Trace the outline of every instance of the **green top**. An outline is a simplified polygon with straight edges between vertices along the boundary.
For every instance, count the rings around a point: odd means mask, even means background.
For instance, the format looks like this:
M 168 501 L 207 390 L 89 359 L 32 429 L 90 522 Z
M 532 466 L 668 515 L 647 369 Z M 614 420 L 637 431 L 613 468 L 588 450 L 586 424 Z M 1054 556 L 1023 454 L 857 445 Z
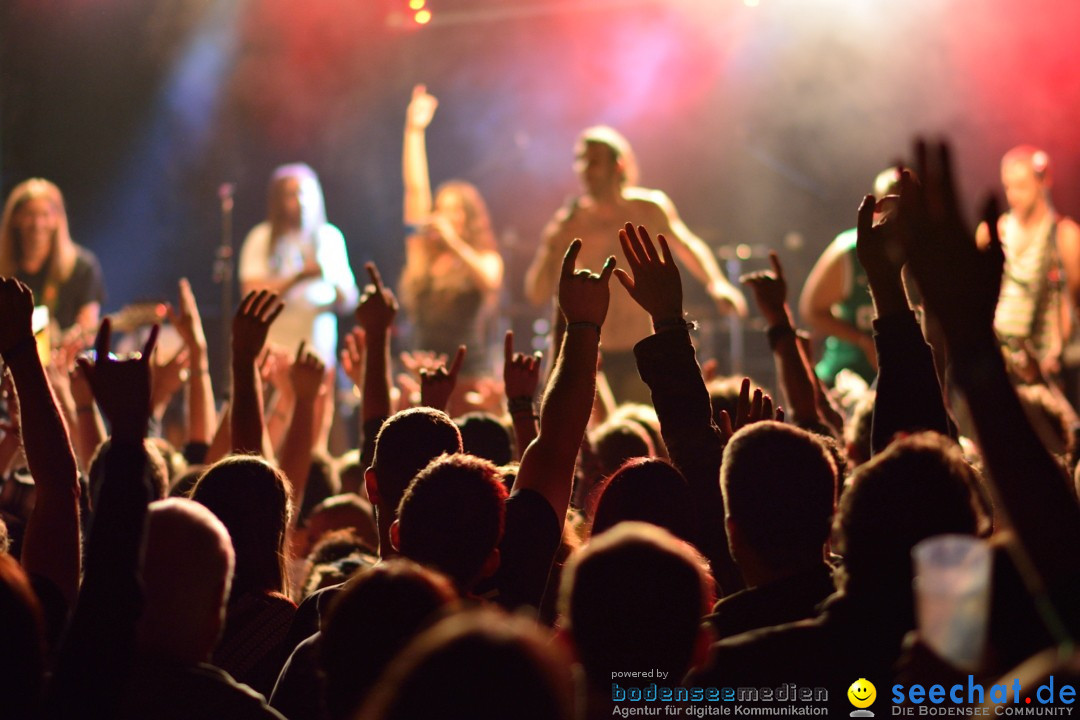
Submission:
M 833 313 L 837 318 L 854 326 L 865 334 L 871 334 L 874 314 L 867 276 L 856 256 L 856 229 L 852 228 L 838 235 L 835 241 L 849 264 L 848 276 L 850 280 L 844 300 L 833 306 Z M 822 357 L 815 367 L 816 374 L 828 386 L 832 386 L 839 371 L 846 368 L 854 371 L 871 384 L 875 378 L 876 372 L 862 350 L 856 345 L 836 337 L 831 336 L 826 338 Z

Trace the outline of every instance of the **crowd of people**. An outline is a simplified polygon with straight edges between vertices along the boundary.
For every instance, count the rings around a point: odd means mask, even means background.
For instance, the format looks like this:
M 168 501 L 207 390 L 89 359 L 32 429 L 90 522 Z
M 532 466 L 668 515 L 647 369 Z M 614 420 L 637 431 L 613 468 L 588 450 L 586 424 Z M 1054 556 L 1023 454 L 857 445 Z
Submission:
M 271 182 L 269 219 L 247 238 L 239 272 L 246 293 L 232 320 L 228 403 L 217 408 L 198 302 L 185 281 L 168 316 L 184 347 L 170 360 L 158 358 L 156 325 L 139 353 L 116 357 L 110 317 L 96 323 L 101 288 L 78 303 L 49 295 L 51 278 L 95 268 L 69 238 L 58 191 L 40 180 L 20 185 L 5 211 L 0 258 L 0 355 L 4 362 L 0 469 L 5 481 L 0 544 L 0 718 L 566 719 L 638 714 L 698 715 L 736 700 L 758 708 L 848 715 L 852 683 L 874 683 L 881 715 L 893 689 L 1019 680 L 1032 689 L 1049 676 L 1062 688 L 1080 677 L 1072 650 L 1080 625 L 1080 522 L 1073 437 L 1077 418 L 1037 353 L 1034 374 L 1003 349 L 998 307 L 1016 223 L 1030 222 L 1042 238 L 1045 218 L 1000 219 L 996 203 L 987 203 L 977 233 L 963 217 L 947 145 L 917 143 L 910 168 L 892 169 L 883 195 L 864 197 L 831 275 L 864 278 L 868 311 L 832 317 L 870 385 L 856 398 L 815 372 L 810 346 L 796 324 L 782 262 L 739 279 L 766 324 L 778 385 L 770 392 L 749 378 L 719 376 L 698 350 L 683 306 L 684 273 L 696 275 L 722 307 L 745 314 L 746 302 L 662 193 L 636 188 L 627 144 L 604 128 L 585 132 L 577 153 L 587 192 L 553 219 L 527 279 L 528 292 L 558 309 L 550 359 L 518 350 L 509 332 L 499 364 L 474 347 L 488 294 L 502 281 L 482 200 L 468 183 L 450 182 L 431 197 L 423 137 L 436 101 L 418 86 L 408 112 L 404 154 L 409 251 L 400 291 L 416 338 L 432 344 L 414 380 L 419 393 L 396 392 L 389 339 L 403 320 L 395 294 L 372 263 L 357 299 L 340 233 L 326 221 L 315 175 L 305 165 L 282 168 Z M 993 568 L 978 652 L 965 658 L 928 635 L 916 592 L 913 547 L 941 535 L 970 537 L 989 550 Z M 328 458 L 323 438 L 335 343 L 318 333 L 319 317 L 336 306 L 355 304 L 356 328 L 345 336 L 339 364 L 356 388 L 362 429 L 353 451 Z M 66 340 L 44 355 L 34 332 L 34 307 L 75 308 L 61 324 L 96 327 L 91 351 L 76 354 Z M 448 415 L 460 383 L 480 381 L 500 387 L 498 409 Z M 162 412 L 175 394 L 183 407 L 183 438 L 172 444 L 159 435 Z M 1055 221 L 1059 240 L 1076 226 Z M 444 308 L 447 293 L 469 296 Z

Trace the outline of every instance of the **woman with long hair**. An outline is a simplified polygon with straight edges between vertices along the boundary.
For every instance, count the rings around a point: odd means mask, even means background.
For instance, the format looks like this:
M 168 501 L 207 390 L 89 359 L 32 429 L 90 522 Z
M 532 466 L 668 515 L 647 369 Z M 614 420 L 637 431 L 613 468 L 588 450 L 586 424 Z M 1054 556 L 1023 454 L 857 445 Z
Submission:
M 430 183 L 426 150 L 426 129 L 433 117 L 438 102 L 421 84 L 414 88 L 407 111 L 403 145 L 404 221 L 409 233 L 406 242 L 406 261 L 400 284 L 402 303 L 409 315 L 413 328 L 415 349 L 453 356 L 459 345 L 466 345 L 468 350 L 461 373 L 464 378 L 475 377 L 487 370 L 486 345 L 483 323 L 487 314 L 495 305 L 503 274 L 503 261 L 496 247 L 486 206 L 479 192 L 472 184 L 459 180 L 451 180 L 439 186 L 433 199 Z
M 223 636 L 213 655 L 213 662 L 237 679 L 268 696 L 286 658 L 285 639 L 297 607 L 291 600 L 286 563 L 288 529 L 292 515 L 291 484 L 282 472 L 258 456 L 232 455 L 207 468 L 190 493 L 190 498 L 209 508 L 228 529 L 236 555 L 235 568 L 226 614 Z
M 96 332 L 105 293 L 101 270 L 97 258 L 88 250 L 74 243 L 70 235 L 63 197 L 58 187 L 48 180 L 33 178 L 18 184 L 8 196 L 0 223 L 0 276 L 17 278 L 27 284 L 33 292 L 36 304 L 47 306 L 51 322 L 62 332 L 79 334 Z
M 278 167 L 272 175 L 268 193 L 268 218 L 250 231 L 242 246 L 239 265 L 239 277 L 244 294 L 265 289 L 280 296 L 286 307 L 270 329 L 268 341 L 294 350 L 304 339 L 328 366 L 334 365 L 337 348 L 337 321 L 334 312 L 355 305 L 358 295 L 343 236 L 338 228 L 327 222 L 323 193 L 316 173 L 307 164 L 297 163 Z

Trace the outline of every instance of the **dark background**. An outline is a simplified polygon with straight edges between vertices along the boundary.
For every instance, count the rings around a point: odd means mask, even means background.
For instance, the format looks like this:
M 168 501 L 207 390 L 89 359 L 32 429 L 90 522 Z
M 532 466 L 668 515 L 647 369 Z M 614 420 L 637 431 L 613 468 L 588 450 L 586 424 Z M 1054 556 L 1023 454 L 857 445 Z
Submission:
M 832 236 L 854 223 L 855 209 L 877 171 L 907 155 L 914 133 L 948 136 L 954 140 L 967 207 L 998 185 L 998 162 L 1005 149 L 1024 141 L 1043 146 L 1055 162 L 1057 207 L 1067 214 L 1080 214 L 1080 52 L 1076 48 L 1080 4 L 1069 0 L 913 0 L 889 3 L 864 0 L 722 0 L 427 0 L 434 20 L 421 28 L 402 0 L 3 0 L 0 31 L 0 184 L 4 194 L 27 176 L 47 176 L 65 191 L 73 236 L 98 254 L 106 273 L 109 311 L 136 300 L 171 298 L 179 276 L 189 276 L 208 317 L 217 314 L 211 267 L 220 232 L 218 185 L 236 183 L 235 242 L 264 216 L 267 177 L 280 162 L 310 162 L 323 180 L 329 218 L 345 232 L 354 272 L 372 258 L 393 278 L 402 264 L 400 141 L 411 85 L 424 81 L 441 102 L 428 136 L 433 181 L 459 176 L 477 184 L 489 203 L 508 263 L 506 311 L 519 325 L 540 314 L 517 303 L 523 273 L 546 219 L 578 186 L 570 168 L 575 134 L 590 123 L 610 123 L 625 132 L 638 153 L 643 185 L 666 189 L 689 225 L 713 246 L 777 246 L 790 271 L 793 303 L 807 271 Z M 754 341 L 750 353 L 765 367 L 764 345 Z

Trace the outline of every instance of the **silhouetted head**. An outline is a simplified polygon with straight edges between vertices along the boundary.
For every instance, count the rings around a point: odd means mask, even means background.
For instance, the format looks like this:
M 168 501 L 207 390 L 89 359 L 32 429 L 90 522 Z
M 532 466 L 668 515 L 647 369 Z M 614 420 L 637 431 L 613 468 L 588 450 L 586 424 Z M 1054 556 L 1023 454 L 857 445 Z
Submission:
M 733 435 L 724 450 L 720 476 L 721 489 L 724 497 L 729 544 L 733 556 L 746 576 L 749 566 L 754 566 L 770 575 L 786 574 L 822 564 L 824 544 L 828 538 L 835 503 L 837 479 L 835 465 L 820 441 L 808 432 L 785 424 L 768 421 L 746 426 Z
M 403 558 L 396 558 L 377 565 L 355 577 L 333 601 L 323 627 L 320 647 L 321 665 L 326 677 L 326 695 L 328 711 L 335 720 L 349 717 L 382 675 L 384 669 L 400 650 L 458 597 L 450 581 L 440 574 Z
M 466 592 L 478 581 L 494 573 L 499 563 L 498 545 L 504 531 L 506 491 L 499 470 L 488 461 L 462 454 L 439 457 L 421 471 L 409 486 L 398 509 L 398 520 L 391 529 L 391 539 L 403 556 L 444 573 Z
M 572 716 L 572 684 L 569 662 L 531 620 L 510 616 L 489 607 L 450 616 L 420 635 L 401 652 L 390 666 L 362 711 L 353 717 L 368 720 L 415 720 L 419 718 L 439 718 L 447 720 L 569 720 Z
M 285 539 L 292 512 L 290 483 L 281 471 L 260 457 L 251 455 L 235 455 L 227 457 L 208 467 L 193 488 L 190 497 L 210 509 L 227 528 L 235 551 L 236 561 L 233 596 L 237 597 L 250 592 L 279 592 L 288 594 Z
M 560 596 L 561 626 L 569 632 L 590 684 L 599 687 L 611 682 L 612 673 L 624 668 L 638 667 L 664 670 L 673 678 L 681 678 L 708 643 L 702 633 L 701 618 L 710 610 L 713 600 L 713 582 L 704 559 L 689 545 L 656 526 L 627 521 L 591 541 L 571 558 L 563 575 Z

